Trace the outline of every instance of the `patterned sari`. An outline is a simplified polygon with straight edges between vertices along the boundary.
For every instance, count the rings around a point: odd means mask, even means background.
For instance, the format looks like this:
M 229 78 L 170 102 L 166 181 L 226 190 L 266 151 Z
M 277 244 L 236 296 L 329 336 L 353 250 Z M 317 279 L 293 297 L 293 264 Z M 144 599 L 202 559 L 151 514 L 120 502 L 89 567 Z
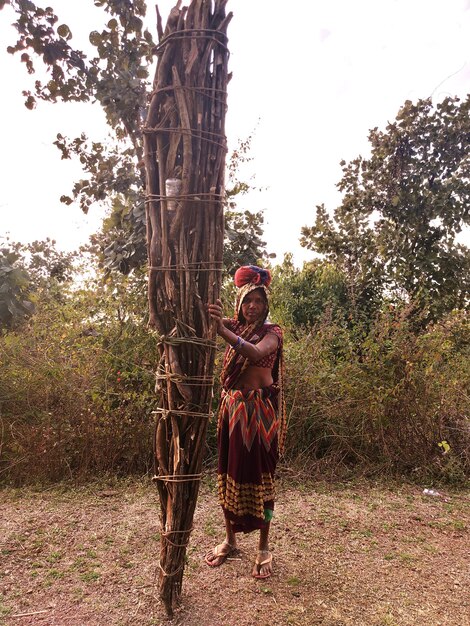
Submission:
M 284 441 L 285 427 L 285 416 L 282 392 L 282 332 L 279 326 L 267 323 L 256 327 L 243 325 L 235 320 L 231 320 L 228 328 L 255 345 L 269 333 L 275 334 L 279 339 L 278 347 L 273 353 L 254 365 L 271 367 L 274 382 L 271 386 L 254 390 L 237 390 L 237 381 L 249 362 L 229 346 L 226 351 L 222 376 L 223 388 L 218 420 L 218 495 L 225 517 L 231 521 L 235 532 L 248 532 L 265 527 L 271 521 L 274 509 L 275 491 L 274 479 L 277 461 Z

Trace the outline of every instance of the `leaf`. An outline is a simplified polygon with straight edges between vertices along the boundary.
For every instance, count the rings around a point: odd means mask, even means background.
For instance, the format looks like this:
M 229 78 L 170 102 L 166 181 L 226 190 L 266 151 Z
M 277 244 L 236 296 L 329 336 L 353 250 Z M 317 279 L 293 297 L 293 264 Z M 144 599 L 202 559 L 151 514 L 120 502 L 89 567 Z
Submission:
M 54 80 L 50 80 L 47 84 L 47 87 L 51 93 L 51 94 L 55 94 L 56 93 L 58 89 L 58 85 L 57 84 Z
M 450 451 L 451 447 L 450 446 L 446 440 L 444 440 L 440 442 L 437 445 L 443 449 L 443 453 L 446 454 Z
M 70 39 L 72 36 L 72 34 L 69 27 L 65 24 L 61 24 L 57 29 L 57 34 L 58 32 L 59 36 L 65 39 Z
M 89 36 L 89 40 L 91 44 L 97 47 L 102 44 L 102 37 L 98 31 L 92 31 Z
M 26 108 L 30 110 L 34 109 L 36 105 L 36 101 L 34 97 L 30 95 L 29 95 L 26 100 L 25 103 Z

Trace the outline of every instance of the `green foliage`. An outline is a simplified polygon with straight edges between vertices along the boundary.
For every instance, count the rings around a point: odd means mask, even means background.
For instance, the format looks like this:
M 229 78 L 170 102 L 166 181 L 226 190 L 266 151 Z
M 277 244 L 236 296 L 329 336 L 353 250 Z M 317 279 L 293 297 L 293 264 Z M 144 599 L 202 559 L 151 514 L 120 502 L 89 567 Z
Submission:
M 303 244 L 324 256 L 296 270 L 289 256 L 274 272 L 271 313 L 286 329 L 287 406 L 290 419 L 287 459 L 334 473 L 343 470 L 404 472 L 456 482 L 465 481 L 470 469 L 468 424 L 469 346 L 468 320 L 463 311 L 468 304 L 469 250 L 455 243 L 455 237 L 469 221 L 469 99 L 462 103 L 450 97 L 433 108 L 430 101 L 407 102 L 386 132 L 370 131 L 371 156 L 344 163 L 339 187 L 345 197 L 331 218 L 324 206 L 317 207 L 315 226 L 303 229 Z M 72 285 L 74 258 L 55 251 L 52 241 L 27 245 L 9 244 L 0 251 L 0 389 L 0 475 L 5 482 L 22 483 L 91 475 L 97 472 L 148 472 L 152 454 L 152 409 L 157 403 L 154 390 L 154 339 L 145 331 L 146 279 L 141 270 L 146 260 L 141 128 L 148 84 L 148 66 L 154 55 L 153 36 L 143 28 L 144 0 L 95 0 L 110 16 L 106 26 L 89 34 L 97 55 L 90 60 L 70 45 L 72 30 L 59 22 L 52 9 L 41 9 L 29 0 L 10 1 L 17 15 L 18 42 L 8 50 L 19 53 L 29 72 L 34 73 L 34 56 L 41 56 L 50 76 L 25 93 L 27 107 L 33 108 L 37 100 L 98 101 L 114 135 L 111 143 L 92 142 L 85 134 L 71 140 L 59 133 L 55 142 L 63 158 L 79 158 L 86 175 L 62 202 L 78 201 L 85 213 L 94 202 L 107 202 L 111 210 L 90 250 L 100 261 L 99 280 Z M 270 264 L 263 239 L 263 213 L 238 210 L 237 201 L 254 186 L 239 179 L 239 166 L 249 160 L 250 137 L 234 151 L 228 167 L 225 268 L 230 276 L 239 264 Z M 229 313 L 234 289 L 225 281 L 222 296 Z M 215 450 L 215 420 L 209 428 L 208 451 Z M 36 314 L 27 319 L 35 298 Z M 109 273 L 118 267 L 123 275 Z M 216 361 L 220 369 L 222 349 Z
M 111 208 L 111 218 L 97 238 L 107 267 L 127 272 L 142 265 L 146 257 L 143 193 L 145 179 L 143 155 L 141 125 L 145 115 L 148 87 L 148 67 L 154 56 L 153 37 L 143 24 L 147 4 L 142 0 L 105 0 L 94 3 L 109 13 L 111 18 L 104 27 L 90 32 L 90 42 L 96 49 L 96 56 L 89 61 L 82 52 L 71 47 L 72 32 L 66 24 L 60 24 L 52 9 L 40 9 L 33 2 L 11 1 L 17 16 L 16 25 L 19 35 L 16 45 L 8 48 L 9 53 L 23 52 L 21 57 L 30 73 L 34 73 L 34 57 L 41 56 L 51 78 L 45 82 L 36 79 L 34 92 L 25 91 L 27 107 L 34 108 L 37 99 L 53 102 L 60 100 L 86 102 L 93 99 L 101 105 L 112 133 L 111 142 L 103 143 L 90 140 L 85 133 L 74 139 L 69 139 L 58 133 L 56 142 L 63 159 L 79 158 L 86 176 L 75 184 L 71 194 L 62 196 L 61 201 L 67 204 L 77 200 L 85 213 L 94 202 L 107 202 Z
M 238 267 L 243 265 L 258 264 L 265 266 L 275 255 L 266 252 L 266 242 L 262 239 L 264 231 L 263 227 L 264 221 L 263 211 L 254 212 L 239 210 L 237 205 L 245 194 L 256 189 L 253 181 L 249 182 L 240 179 L 240 171 L 243 165 L 251 161 L 250 151 L 253 135 L 250 135 L 246 140 L 240 141 L 232 153 L 227 164 L 228 179 L 226 187 L 225 212 L 224 270 L 232 278 Z
M 417 334 L 411 308 L 384 308 L 366 329 L 344 321 L 343 300 L 334 300 L 342 283 L 333 271 L 322 295 L 310 296 L 316 308 L 316 296 L 332 303 L 330 308 L 318 303 L 318 317 L 309 319 L 305 327 L 285 326 L 286 396 L 289 419 L 287 461 L 332 475 L 356 472 L 404 474 L 423 480 L 429 478 L 463 484 L 470 471 L 467 389 L 470 383 L 470 337 L 467 315 L 455 313 Z M 121 473 L 148 472 L 152 464 L 153 411 L 159 403 L 154 391 L 154 339 L 146 330 L 145 274 L 135 273 L 128 276 L 115 275 L 105 283 L 92 282 L 78 289 L 62 284 L 60 299 L 53 290 L 40 290 L 35 315 L 19 329 L 6 332 L 0 337 L 0 377 L 1 447 L 0 474 L 4 482 L 17 484 L 91 476 L 103 472 Z M 216 445 L 216 419 L 210 423 L 207 444 L 208 462 L 214 462 Z M 225 345 L 221 343 L 214 374 L 217 381 Z M 318 282 L 328 267 L 308 268 Z M 285 302 L 287 309 L 301 316 L 306 310 L 299 301 L 299 310 Z M 232 294 L 228 289 L 225 294 L 226 310 L 230 315 Z M 216 383 L 213 411 L 216 411 L 219 389 Z M 282 322 L 279 312 L 273 305 L 273 318 Z M 281 294 L 279 285 L 274 284 L 274 293 Z M 299 294 L 285 293 L 296 301 Z
M 52 289 L 56 285 L 64 284 L 71 281 L 75 273 L 78 256 L 77 252 L 66 252 L 57 250 L 55 240 L 48 239 L 25 244 L 7 240 L 7 244 L 10 248 L 18 257 L 18 261 L 27 273 L 31 284 L 31 289 L 35 291 L 42 289 Z
M 338 186 L 345 196 L 331 219 L 323 206 L 318 207 L 315 226 L 302 228 L 302 245 L 321 253 L 347 273 L 360 298 L 379 298 L 386 291 L 401 299 L 411 302 L 422 315 L 423 323 L 442 318 L 448 312 L 468 305 L 469 295 L 470 258 L 467 247 L 456 243 L 455 238 L 465 225 L 470 225 L 470 97 L 464 102 L 449 97 L 434 107 L 430 100 L 419 100 L 415 105 L 408 100 L 384 133 L 376 128 L 370 132 L 371 155 L 369 159 L 359 157 L 347 164 L 342 161 L 343 177 Z
M 104 29 L 90 33 L 90 43 L 97 49 L 97 56 L 89 61 L 84 53 L 71 47 L 72 31 L 68 25 L 60 23 L 52 8 L 42 9 L 29 0 L 9 0 L 17 17 L 14 25 L 19 33 L 16 45 L 7 47 L 9 54 L 21 53 L 21 61 L 25 63 L 29 74 L 35 73 L 34 58 L 41 57 L 50 77 L 46 83 L 36 79 L 34 92 L 25 91 L 27 108 L 34 108 L 37 99 L 54 102 L 58 100 L 83 102 L 96 98 L 104 108 L 109 123 L 116 130 L 119 137 L 135 135 L 138 116 L 138 105 L 145 103 L 147 67 L 153 56 L 153 40 L 151 34 L 142 27 L 146 9 L 146 2 L 142 0 L 109 0 L 96 2 L 96 6 L 102 6 L 112 17 Z
M 150 361 L 155 341 L 146 331 L 142 311 L 146 310 L 141 283 L 146 277 L 123 277 L 112 283 L 74 290 L 64 288 L 61 302 L 44 291 L 37 303 L 36 312 L 27 325 L 0 337 L 1 478 L 6 482 L 17 483 L 58 480 L 69 477 L 84 477 L 103 472 L 126 473 L 148 471 L 151 464 L 152 448 L 152 411 L 155 404 L 153 365 Z
M 45 86 L 38 79 L 35 84 L 35 96 L 29 91 L 23 91 L 26 98 L 25 104 L 27 108 L 32 109 L 36 104 L 36 98 L 56 100 L 58 96 L 65 101 L 79 101 L 88 100 L 90 96 L 90 87 L 88 74 L 85 62 L 85 56 L 81 51 L 73 49 L 68 42 L 71 37 L 71 32 L 68 26 L 64 24 L 57 26 L 58 19 L 53 10 L 49 6 L 45 9 L 38 7 L 30 0 L 10 0 L 9 3 L 17 14 L 17 20 L 15 26 L 18 32 L 18 39 L 15 45 L 7 47 L 7 51 L 12 54 L 21 53 L 21 61 L 25 64 L 29 74 L 35 73 L 34 57 L 41 57 L 43 62 L 49 70 L 50 78 Z
M 68 205 L 77 199 L 83 212 L 87 213 L 93 203 L 103 201 L 109 197 L 124 196 L 135 201 L 141 196 L 138 189 L 142 182 L 135 167 L 135 154 L 133 148 L 124 149 L 121 144 L 105 145 L 99 142 L 92 142 L 84 134 L 72 141 L 68 140 L 59 133 L 54 144 L 61 150 L 62 159 L 69 159 L 74 156 L 79 158 L 84 171 L 88 174 L 89 178 L 77 181 L 74 185 L 72 196 L 62 196 L 61 201 Z
M 116 196 L 113 201 L 113 209 L 110 215 L 104 220 L 100 231 L 90 238 L 93 249 L 100 261 L 101 267 L 108 273 L 117 270 L 123 274 L 127 274 L 133 270 L 141 271 L 147 261 L 147 256 L 145 216 L 144 202 L 133 203 L 129 197 Z
M 286 356 L 288 377 L 287 400 L 290 415 L 287 448 L 289 458 L 326 472 L 355 471 L 405 473 L 420 479 L 432 477 L 443 480 L 464 481 L 470 470 L 468 415 L 469 408 L 467 391 L 470 381 L 470 338 L 468 318 L 461 315 L 452 315 L 421 334 L 415 334 L 410 309 L 385 311 L 378 317 L 358 351 L 354 334 L 342 327 L 330 322 L 319 323 L 315 328 L 286 341 Z M 451 448 L 448 452 L 438 444 L 445 440 Z
M 19 326 L 23 322 L 33 313 L 35 301 L 41 291 L 48 291 L 50 296 L 55 295 L 59 300 L 61 290 L 60 285 L 70 280 L 74 271 L 75 253 L 66 253 L 58 251 L 55 246 L 55 242 L 48 239 L 44 241 L 35 241 L 29 244 L 23 244 L 5 238 L 0 249 L 0 329 L 6 329 Z
M 0 330 L 12 327 L 19 323 L 32 313 L 34 307 L 30 297 L 30 277 L 18 262 L 21 257 L 6 246 L 0 249 Z
M 261 239 L 263 235 L 263 217 L 262 212 L 253 213 L 249 211 L 240 212 L 229 210 L 225 212 L 225 227 L 224 264 L 225 271 L 232 277 L 240 265 L 247 265 L 263 263 L 269 256 L 265 251 L 266 242 Z
M 271 311 L 281 323 L 295 333 L 299 330 L 310 328 L 324 319 L 326 315 L 344 324 L 351 316 L 351 306 L 348 297 L 347 278 L 340 270 L 330 263 L 318 260 L 304 264 L 302 271 L 293 266 L 292 255 L 286 255 L 282 264 L 274 268 L 274 283 L 271 305 Z
M 143 25 L 147 3 L 143 0 L 98 0 L 95 5 L 103 8 L 112 17 L 103 28 L 92 30 L 88 39 L 96 51 L 96 56 L 88 60 L 84 53 L 71 47 L 72 32 L 68 25 L 61 24 L 51 8 L 42 9 L 29 1 L 12 0 L 11 4 L 17 16 L 15 25 L 20 36 L 16 44 L 7 49 L 12 54 L 20 52 L 29 72 L 34 73 L 34 57 L 41 56 L 51 78 L 45 82 L 37 79 L 34 92 L 26 91 L 26 106 L 33 109 L 38 99 L 53 102 L 60 100 L 87 102 L 94 99 L 101 105 L 112 133 L 111 142 L 92 141 L 85 133 L 71 140 L 59 133 L 55 142 L 63 159 L 78 158 L 86 176 L 76 182 L 71 193 L 60 198 L 67 205 L 77 200 L 85 214 L 95 202 L 106 203 L 110 208 L 110 215 L 94 238 L 95 251 L 100 252 L 103 268 L 127 273 L 145 264 L 147 253 L 145 238 L 146 230 L 144 198 L 145 178 L 141 128 L 146 113 L 149 67 L 155 56 L 155 46 L 152 35 Z M 228 166 L 229 178 L 227 194 L 225 265 L 231 274 L 238 265 L 250 263 L 267 256 L 263 239 L 263 217 L 261 212 L 238 211 L 235 199 L 253 187 L 237 178 L 238 165 L 249 160 L 248 153 L 251 142 L 250 136 L 234 150 Z

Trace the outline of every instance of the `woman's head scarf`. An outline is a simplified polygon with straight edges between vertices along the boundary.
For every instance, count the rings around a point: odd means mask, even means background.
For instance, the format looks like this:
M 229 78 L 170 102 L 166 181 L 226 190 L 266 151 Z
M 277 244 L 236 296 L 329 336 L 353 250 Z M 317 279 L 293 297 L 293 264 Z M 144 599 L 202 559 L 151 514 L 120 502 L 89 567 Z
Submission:
M 240 317 L 242 303 L 245 297 L 252 291 L 260 288 L 264 293 L 268 302 L 268 288 L 272 279 L 270 271 L 253 265 L 239 267 L 234 276 L 234 282 L 237 289 L 237 294 L 235 308 L 235 317 L 238 321 Z

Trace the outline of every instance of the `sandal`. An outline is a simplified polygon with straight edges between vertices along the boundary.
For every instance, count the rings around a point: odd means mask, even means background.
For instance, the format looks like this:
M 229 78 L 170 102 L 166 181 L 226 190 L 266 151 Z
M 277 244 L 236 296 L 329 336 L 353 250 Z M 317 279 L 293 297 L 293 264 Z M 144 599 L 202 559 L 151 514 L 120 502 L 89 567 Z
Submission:
M 209 552 L 205 555 L 204 559 L 207 565 L 211 567 L 217 567 L 222 565 L 230 555 L 234 553 L 236 549 L 233 546 L 226 542 L 224 542 L 214 547 L 214 549 Z
M 272 571 L 270 571 L 265 575 L 260 574 L 261 567 L 272 564 L 273 556 L 268 550 L 260 550 L 257 557 L 255 561 L 255 567 L 258 572 L 252 574 L 254 578 L 259 579 L 267 579 L 272 575 Z M 267 559 L 260 561 L 258 557 L 262 554 L 267 554 L 269 555 Z

